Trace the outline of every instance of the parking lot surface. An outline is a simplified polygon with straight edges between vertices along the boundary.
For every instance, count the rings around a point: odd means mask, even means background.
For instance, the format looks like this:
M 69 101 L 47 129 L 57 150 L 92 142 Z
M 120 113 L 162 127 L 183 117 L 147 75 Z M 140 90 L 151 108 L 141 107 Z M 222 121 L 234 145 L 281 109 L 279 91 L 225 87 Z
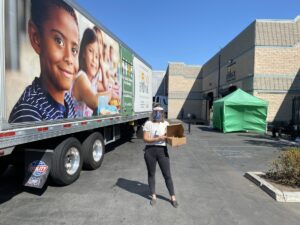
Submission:
M 236 133 L 224 134 L 213 130 L 206 126 L 192 125 L 190 134 L 186 133 L 187 139 L 187 144 L 177 148 L 169 148 L 169 153 L 171 160 L 171 169 L 176 193 L 179 204 L 179 208 L 173 208 L 169 201 L 168 193 L 161 173 L 157 165 L 156 186 L 158 197 L 157 204 L 153 207 L 149 203 L 146 166 L 144 162 L 143 153 L 144 142 L 140 139 L 133 139 L 133 141 L 109 146 L 102 165 L 97 171 L 82 171 L 79 179 L 73 184 L 63 187 L 58 187 L 49 182 L 42 191 L 22 187 L 15 169 L 11 167 L 4 176 L 0 178 L 0 225 L 20 224 L 24 225 L 35 224 L 102 224 L 106 225 L 127 224 L 176 224 L 180 225 L 189 224 L 217 224 L 222 225 L 231 224 L 253 224 L 292 225 L 299 224 L 300 218 L 300 203 L 278 203 L 243 176 L 246 171 L 267 171 L 272 162 L 289 143 L 273 139 L 268 136 L 250 133 Z

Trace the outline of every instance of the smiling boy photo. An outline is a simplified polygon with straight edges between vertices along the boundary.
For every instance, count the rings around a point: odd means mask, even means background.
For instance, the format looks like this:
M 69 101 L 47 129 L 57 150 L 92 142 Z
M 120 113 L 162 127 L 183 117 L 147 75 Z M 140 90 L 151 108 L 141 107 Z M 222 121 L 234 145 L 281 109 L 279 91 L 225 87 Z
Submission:
M 8 123 L 30 122 L 34 121 L 53 120 L 68 118 L 74 118 L 75 116 L 73 101 L 69 93 L 73 81 L 78 71 L 79 34 L 78 21 L 74 9 L 64 2 L 60 0 L 31 0 L 31 17 L 28 23 L 28 33 L 31 45 L 36 53 L 39 55 L 40 65 L 40 76 L 35 78 L 31 85 L 26 88 L 11 112 Z

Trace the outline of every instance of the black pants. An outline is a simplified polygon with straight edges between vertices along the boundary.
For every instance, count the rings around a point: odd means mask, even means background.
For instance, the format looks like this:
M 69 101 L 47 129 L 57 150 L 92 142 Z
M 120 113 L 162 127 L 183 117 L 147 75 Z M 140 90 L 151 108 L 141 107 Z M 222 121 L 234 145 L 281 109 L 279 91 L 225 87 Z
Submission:
M 158 163 L 162 172 L 167 187 L 170 195 L 175 195 L 174 190 L 173 182 L 172 180 L 170 168 L 170 162 L 167 147 L 165 146 L 146 146 L 145 152 L 144 156 L 147 168 L 148 174 L 148 182 L 151 194 L 155 194 L 155 179 L 156 165 L 158 161 Z

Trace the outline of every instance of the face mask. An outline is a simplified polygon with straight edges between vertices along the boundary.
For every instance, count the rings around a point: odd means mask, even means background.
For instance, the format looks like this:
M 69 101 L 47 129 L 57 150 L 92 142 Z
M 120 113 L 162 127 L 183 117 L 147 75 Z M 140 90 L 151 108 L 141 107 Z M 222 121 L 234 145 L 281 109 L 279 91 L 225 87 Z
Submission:
M 154 111 L 153 114 L 153 119 L 157 121 L 161 120 L 162 119 L 162 115 L 161 112 L 157 111 Z

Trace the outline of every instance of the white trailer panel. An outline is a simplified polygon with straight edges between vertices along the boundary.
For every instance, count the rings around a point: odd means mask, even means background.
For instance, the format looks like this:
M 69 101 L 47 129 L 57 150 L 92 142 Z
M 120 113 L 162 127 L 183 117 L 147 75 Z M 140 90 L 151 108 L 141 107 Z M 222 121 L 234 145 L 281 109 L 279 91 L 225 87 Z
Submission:
M 152 109 L 152 70 L 144 63 L 140 60 L 138 58 L 134 57 L 133 62 L 135 78 L 135 92 L 134 111 L 136 112 L 140 112 L 151 111 Z

